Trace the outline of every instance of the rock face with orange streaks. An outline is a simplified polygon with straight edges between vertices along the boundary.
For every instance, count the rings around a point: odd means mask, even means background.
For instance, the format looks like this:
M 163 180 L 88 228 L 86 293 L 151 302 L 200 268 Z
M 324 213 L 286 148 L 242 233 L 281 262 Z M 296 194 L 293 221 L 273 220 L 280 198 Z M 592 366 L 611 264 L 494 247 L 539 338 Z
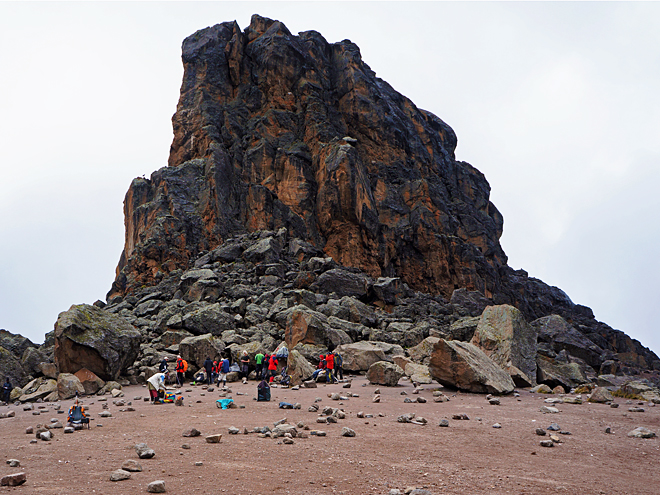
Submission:
M 195 33 L 183 42 L 184 77 L 177 111 L 173 118 L 174 135 L 168 166 L 155 172 L 150 179 L 134 179 L 125 199 L 126 240 L 111 295 L 126 293 L 186 264 L 200 252 L 219 246 L 227 236 L 241 232 L 286 227 L 292 235 L 308 240 L 342 265 L 358 268 L 375 277 L 399 276 L 413 288 L 450 297 L 453 290 L 462 286 L 491 296 L 500 290 L 499 268 L 506 265 L 506 257 L 499 243 L 504 219 L 489 200 L 490 187 L 483 175 L 471 165 L 455 160 L 456 137 L 452 129 L 435 115 L 420 109 L 378 77 L 361 58 L 359 48 L 348 40 L 330 44 L 315 30 L 292 35 L 282 23 L 255 15 L 243 32 L 235 22 L 222 23 Z

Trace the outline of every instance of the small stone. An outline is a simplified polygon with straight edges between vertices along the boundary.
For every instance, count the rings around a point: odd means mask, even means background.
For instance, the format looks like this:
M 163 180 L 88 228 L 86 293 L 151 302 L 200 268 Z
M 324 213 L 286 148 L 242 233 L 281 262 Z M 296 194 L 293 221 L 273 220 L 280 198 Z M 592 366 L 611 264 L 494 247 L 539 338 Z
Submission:
M 31 427 L 27 427 L 25 431 L 26 434 L 31 434 L 35 431 L 33 431 L 33 427 L 29 426 Z
M 68 426 L 64 428 L 64 433 L 66 434 L 70 434 L 75 432 L 75 428 L 71 426 Z
M 610 404 L 610 407 L 613 408 L 618 408 L 619 406 L 619 404 L 617 403 L 614 403 Z
M 352 383 L 348 382 L 344 384 L 343 383 L 342 388 L 346 389 L 351 388 L 351 384 Z
M 182 444 L 181 447 L 182 449 L 187 450 L 191 449 L 190 445 L 188 444 Z
M 421 396 L 419 396 L 419 398 L 418 396 L 416 400 L 417 402 L 418 403 L 426 403 L 427 401 L 427 399 Z
M 496 422 L 493 426 L 493 428 L 497 429 L 501 429 L 502 428 L 501 424 L 497 423 Z
M 99 413 L 99 417 L 103 417 L 104 418 L 108 417 L 112 417 L 112 413 L 108 411 L 103 411 Z
M 232 426 L 228 428 L 228 433 L 232 435 L 236 435 L 240 433 L 240 430 L 237 428 Z
M 556 423 L 551 423 L 547 428 L 547 430 L 552 431 L 559 431 L 561 430 L 560 426 Z
M 110 476 L 110 481 L 116 482 L 126 480 L 131 478 L 131 473 L 125 470 L 121 469 L 117 469 L 117 470 L 112 472 Z
M 405 397 L 403 402 L 406 403 L 411 403 L 414 401 L 408 397 Z
M 439 424 L 440 427 L 449 427 L 449 421 L 446 419 L 442 419 Z
M 124 461 L 121 467 L 122 470 L 130 472 L 141 472 L 142 470 L 142 466 L 136 461 L 132 459 L 131 459 Z
M 20 461 L 16 459 L 9 459 L 5 462 L 9 465 L 9 467 L 15 468 L 20 467 Z
M 356 432 L 350 428 L 346 427 L 343 427 L 341 432 L 341 436 L 350 437 L 354 437 L 356 436 Z
M 641 438 L 652 438 L 656 436 L 656 434 L 652 431 L 644 427 L 638 427 L 628 433 L 627 435 L 628 437 Z
M 551 440 L 541 440 L 540 442 L 540 446 L 543 447 L 554 447 L 554 442 Z
M 380 395 L 376 395 L 372 398 L 372 402 L 375 403 L 379 403 L 381 399 L 381 397 Z
M 154 457 L 156 452 L 152 449 L 148 447 L 146 443 L 139 443 L 141 444 L 136 444 L 134 447 L 139 458 L 142 459 L 149 459 Z
M 147 489 L 148 493 L 164 493 L 166 492 L 165 483 L 163 480 L 157 480 L 148 484 Z
M 294 442 L 295 441 L 291 438 L 285 436 L 283 439 L 283 443 L 286 444 L 293 444 Z
M 610 428 L 609 426 L 605 428 L 605 432 L 606 434 L 610 434 L 612 433 L 611 426 Z
M 5 476 L 0 479 L 0 486 L 18 486 L 26 482 L 26 475 L 24 472 L 12 474 Z
M 221 437 L 222 439 L 222 434 L 214 434 L 206 437 L 205 439 L 207 443 L 220 443 Z
M 541 406 L 540 412 L 544 413 L 557 413 L 561 412 L 555 407 L 549 406 L 543 406 L 542 408 Z
M 53 435 L 52 434 L 50 431 L 43 431 L 39 433 L 39 438 L 44 441 L 49 441 L 51 440 Z
M 196 437 L 201 435 L 201 432 L 195 428 L 190 428 L 183 431 L 182 436 L 184 437 Z
M 363 411 L 359 411 L 356 415 L 357 418 L 364 418 L 365 414 Z
M 546 431 L 542 428 L 536 428 L 536 435 L 543 436 L 547 435 L 546 434 Z
M 459 413 L 461 414 L 456 414 L 452 415 L 452 419 L 457 420 L 468 420 L 470 419 L 468 415 L 464 413 Z
M 641 407 L 632 407 L 627 410 L 630 412 L 645 412 L 645 409 Z
M 322 430 L 311 430 L 310 433 L 310 435 L 312 435 L 320 437 L 324 437 L 326 436 L 326 432 Z
M 550 439 L 555 443 L 562 443 L 561 439 L 556 435 L 550 435 Z
M 375 394 L 379 394 L 381 393 L 380 388 L 376 388 L 373 393 Z
M 198 466 L 203 466 L 203 462 L 201 461 L 196 461 L 194 465 L 200 467 Z

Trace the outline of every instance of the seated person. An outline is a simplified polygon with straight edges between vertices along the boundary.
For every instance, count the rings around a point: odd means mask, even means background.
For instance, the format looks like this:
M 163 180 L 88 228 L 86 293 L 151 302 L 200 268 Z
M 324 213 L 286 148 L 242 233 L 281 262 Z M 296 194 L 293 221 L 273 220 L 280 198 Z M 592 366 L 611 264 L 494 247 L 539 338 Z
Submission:
M 262 380 L 259 384 L 257 388 L 258 395 L 257 396 L 257 401 L 270 401 L 271 395 L 270 387 L 266 380 Z

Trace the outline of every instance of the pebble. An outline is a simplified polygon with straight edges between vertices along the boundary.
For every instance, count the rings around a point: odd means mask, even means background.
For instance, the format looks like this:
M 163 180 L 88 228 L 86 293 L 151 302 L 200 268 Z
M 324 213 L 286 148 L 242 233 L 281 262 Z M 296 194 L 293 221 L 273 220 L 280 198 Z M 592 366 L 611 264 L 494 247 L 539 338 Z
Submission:
M 118 469 L 114 471 L 113 471 L 110 476 L 110 481 L 116 482 L 126 480 L 131 478 L 131 473 L 122 469 Z
M 488 401 L 490 405 L 500 405 L 500 400 L 497 398 L 492 398 L 488 400 Z
M 613 408 L 618 408 L 619 406 L 619 404 L 617 403 L 614 403 L 610 404 L 610 407 Z
M 630 412 L 645 412 L 645 409 L 641 407 L 632 407 L 627 410 Z
M 547 430 L 552 431 L 559 431 L 561 430 L 560 426 L 556 423 L 551 423 L 547 428 Z
M 325 437 L 326 436 L 326 432 L 322 430 L 311 430 L 309 435 L 321 437 Z
M 237 428 L 233 426 L 228 428 L 228 433 L 231 435 L 236 435 L 240 433 L 240 430 Z
M 449 427 L 449 421 L 446 419 L 442 419 L 439 424 L 440 427 Z
M 555 407 L 549 406 L 543 406 L 542 408 L 541 406 L 540 412 L 544 413 L 557 413 L 561 412 Z
M 497 423 L 495 423 L 492 427 L 496 429 L 500 429 L 502 428 L 501 424 Z
M 10 465 L 8 466 L 14 468 L 20 467 L 20 461 L 16 459 L 8 459 L 6 462 L 6 464 Z
M 195 428 L 189 428 L 191 429 L 184 430 L 184 431 L 182 435 L 184 437 L 196 437 L 201 435 L 201 432 Z
M 157 480 L 148 484 L 147 489 L 148 493 L 164 493 L 166 492 L 165 483 L 163 480 Z
M 222 439 L 222 434 L 214 434 L 206 437 L 205 439 L 207 443 L 220 443 L 221 437 Z
M 656 436 L 656 434 L 652 431 L 644 427 L 638 427 L 628 433 L 627 435 L 628 437 L 641 438 L 652 438 Z
M 142 470 L 142 466 L 136 461 L 132 459 L 131 459 L 124 461 L 120 469 L 130 472 L 141 472 Z
M 33 427 L 29 426 L 31 427 L 27 427 L 25 431 L 26 434 L 32 434 L 33 432 Z
M 452 415 L 452 419 L 457 420 L 468 420 L 470 419 L 468 415 L 464 413 L 459 413 L 461 414 L 456 414 Z
M 554 447 L 554 442 L 551 440 L 541 440 L 540 442 L 540 446 L 543 447 Z
M 372 398 L 372 402 L 375 403 L 379 403 L 381 399 L 381 397 L 380 395 L 376 395 Z
M 75 428 L 70 426 L 68 426 L 64 428 L 64 433 L 66 434 L 70 434 L 75 432 Z
M 134 446 L 137 454 L 140 459 L 149 459 L 155 457 L 155 451 L 148 447 L 146 443 L 139 443 Z
M 546 431 L 542 428 L 536 428 L 536 434 L 540 436 L 544 436 L 546 435 Z
M 19 473 L 12 474 L 4 476 L 0 480 L 0 486 L 18 486 L 26 482 L 26 475 L 23 471 Z
M 201 461 L 196 461 L 194 465 L 197 466 L 203 466 L 203 462 Z
M 191 449 L 190 445 L 188 444 L 182 444 L 181 447 L 182 449 L 187 450 Z
M 417 402 L 418 403 L 426 403 L 427 401 L 427 399 L 421 396 L 419 398 L 418 396 L 416 400 Z
M 350 428 L 346 427 L 343 427 L 341 431 L 341 436 L 348 437 L 354 437 L 356 436 L 356 432 Z
M 610 428 L 609 426 L 605 428 L 605 432 L 606 434 L 610 434 L 612 433 L 611 426 Z
M 294 440 L 292 438 L 286 437 L 283 439 L 283 443 L 286 444 L 293 444 L 294 442 Z

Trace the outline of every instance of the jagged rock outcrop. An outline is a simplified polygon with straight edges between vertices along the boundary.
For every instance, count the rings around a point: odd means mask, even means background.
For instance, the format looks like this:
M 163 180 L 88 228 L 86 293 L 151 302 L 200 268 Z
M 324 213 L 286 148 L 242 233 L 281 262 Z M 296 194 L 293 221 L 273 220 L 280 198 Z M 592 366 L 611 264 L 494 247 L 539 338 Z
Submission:
M 358 47 L 347 40 L 330 44 L 315 30 L 292 35 L 282 23 L 255 15 L 244 31 L 234 22 L 226 22 L 198 31 L 183 42 L 184 77 L 177 111 L 173 118 L 174 135 L 168 166 L 132 182 L 124 203 L 126 238 L 109 301 L 132 295 L 142 287 L 160 286 L 162 300 L 179 293 L 185 302 L 214 302 L 225 295 L 236 299 L 254 296 L 245 286 L 227 285 L 203 269 L 204 265 L 242 260 L 265 267 L 258 277 L 267 284 L 278 285 L 278 259 L 288 250 L 300 261 L 310 260 L 309 270 L 300 271 L 292 282 L 295 288 L 377 302 L 395 308 L 413 289 L 440 296 L 462 310 L 460 316 L 478 317 L 486 306 L 508 304 L 518 307 L 528 321 L 558 314 L 589 343 L 605 351 L 588 363 L 596 369 L 604 359 L 618 359 L 628 367 L 660 369 L 658 357 L 635 340 L 595 319 L 590 309 L 573 303 L 564 292 L 509 266 L 499 242 L 504 220 L 489 199 L 490 187 L 480 171 L 454 157 L 456 137 L 452 129 L 432 113 L 420 109 L 378 77 L 361 58 Z M 185 328 L 197 334 L 210 331 L 195 319 L 173 325 L 181 316 L 170 306 L 171 314 L 160 317 L 160 329 Z M 449 329 L 443 324 L 413 337 L 418 342 L 430 335 L 447 338 Z M 255 243 L 245 244 L 240 235 L 261 230 L 270 232 Z M 181 281 L 174 274 L 193 265 L 203 271 Z M 145 301 L 138 319 L 160 310 L 157 303 Z M 454 330 L 459 338 L 470 340 L 469 325 Z M 291 247 L 280 233 L 282 226 L 296 242 Z

